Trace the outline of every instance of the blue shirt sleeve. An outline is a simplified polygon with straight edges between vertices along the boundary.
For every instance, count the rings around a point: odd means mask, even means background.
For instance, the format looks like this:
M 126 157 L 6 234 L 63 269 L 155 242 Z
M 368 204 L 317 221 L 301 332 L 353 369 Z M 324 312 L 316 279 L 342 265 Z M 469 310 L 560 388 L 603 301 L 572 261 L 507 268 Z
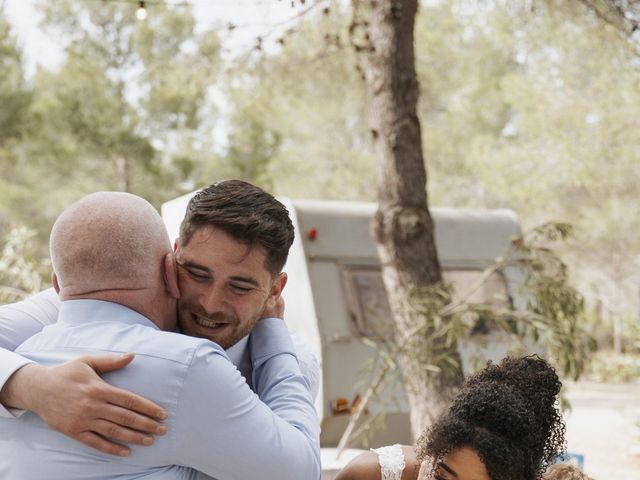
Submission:
M 56 322 L 60 305 L 60 300 L 52 287 L 17 303 L 0 305 L 0 348 L 13 351 L 23 342 L 40 331 L 46 326 Z
M 51 288 L 19 302 L 0 306 L 0 390 L 14 372 L 28 363 L 33 363 L 25 358 L 12 352 L 23 342 L 40 331 L 46 326 L 56 321 L 60 305 L 60 301 L 55 291 Z M 9 410 L 0 404 L 0 418 L 10 418 L 22 413 L 22 410 Z
M 282 320 L 268 319 L 259 322 L 252 335 L 251 345 L 256 389 L 262 400 L 250 389 L 242 376 L 216 345 L 204 343 L 199 346 L 186 373 L 182 387 L 173 432 L 169 432 L 174 443 L 175 458 L 170 463 L 188 466 L 215 478 L 246 480 L 251 479 L 272 480 L 317 480 L 321 475 L 319 437 L 319 426 L 307 380 L 301 373 L 288 332 Z

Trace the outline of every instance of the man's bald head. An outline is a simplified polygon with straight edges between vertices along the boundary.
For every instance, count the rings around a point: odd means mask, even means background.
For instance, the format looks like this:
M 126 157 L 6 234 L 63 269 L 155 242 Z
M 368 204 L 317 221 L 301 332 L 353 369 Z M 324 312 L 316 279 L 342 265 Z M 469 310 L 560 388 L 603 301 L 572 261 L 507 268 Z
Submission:
M 50 237 L 50 254 L 62 299 L 107 290 L 131 290 L 156 288 L 161 281 L 164 258 L 171 250 L 169 238 L 161 218 L 153 206 L 138 196 L 121 192 L 97 192 L 84 197 L 66 209 L 55 222 Z

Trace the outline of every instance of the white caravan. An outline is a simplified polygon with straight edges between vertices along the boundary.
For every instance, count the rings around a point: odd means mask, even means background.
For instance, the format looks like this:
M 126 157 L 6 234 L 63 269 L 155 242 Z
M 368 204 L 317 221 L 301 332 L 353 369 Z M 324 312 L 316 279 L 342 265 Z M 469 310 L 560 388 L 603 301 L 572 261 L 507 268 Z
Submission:
M 373 203 L 297 200 L 279 198 L 289 209 L 296 231 L 296 236 L 285 270 L 290 277 L 285 289 L 286 321 L 290 328 L 303 338 L 319 360 L 322 370 L 320 391 L 316 404 L 322 427 L 321 442 L 323 447 L 335 447 L 348 423 L 348 410 L 356 396 L 365 394 L 371 374 L 363 367 L 377 352 L 363 342 L 363 338 L 376 336 L 382 326 L 390 321 L 389 309 L 380 274 L 380 267 L 375 244 L 370 234 L 370 221 L 377 206 Z M 445 278 L 461 291 L 476 282 L 482 271 L 506 251 L 513 236 L 521 233 L 516 215 L 511 210 L 469 210 L 434 207 L 431 212 L 434 220 L 437 249 Z M 397 443 L 411 444 L 406 398 L 398 381 L 394 381 L 368 409 L 368 417 L 384 411 L 385 428 L 374 429 L 368 437 L 369 446 Z M 495 274 L 474 294 L 473 301 L 517 303 L 517 285 L 522 282 L 516 271 L 504 271 Z M 480 352 L 486 357 L 500 359 L 506 352 L 506 343 L 493 332 L 476 335 L 478 340 L 459 347 L 466 368 Z M 172 239 L 177 238 L 180 224 L 192 193 L 165 203 L 162 207 L 162 214 Z

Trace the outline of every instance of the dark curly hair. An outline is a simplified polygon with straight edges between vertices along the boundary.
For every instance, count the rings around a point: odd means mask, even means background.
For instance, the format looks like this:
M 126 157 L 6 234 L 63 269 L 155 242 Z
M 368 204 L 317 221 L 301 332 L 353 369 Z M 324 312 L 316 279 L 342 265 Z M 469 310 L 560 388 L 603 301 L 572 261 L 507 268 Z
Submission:
M 536 355 L 522 358 L 507 357 L 497 365 L 489 363 L 487 367 L 467 380 L 447 411 L 422 435 L 418 442 L 418 459 L 430 461 L 432 472 L 447 454 L 457 449 L 465 447 L 472 449 L 478 454 L 492 480 L 539 480 L 546 469 L 565 448 L 565 426 L 557 404 L 561 383 L 553 367 Z

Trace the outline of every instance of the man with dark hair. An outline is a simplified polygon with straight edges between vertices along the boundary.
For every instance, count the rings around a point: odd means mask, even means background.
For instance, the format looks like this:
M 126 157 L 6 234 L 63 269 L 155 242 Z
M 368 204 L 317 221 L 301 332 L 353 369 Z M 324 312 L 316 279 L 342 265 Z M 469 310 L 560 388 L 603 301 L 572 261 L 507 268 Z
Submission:
M 249 334 L 266 311 L 273 311 L 288 278 L 282 269 L 294 236 L 293 227 L 286 208 L 272 196 L 255 186 L 241 181 L 231 180 L 213 184 L 197 193 L 190 201 L 175 248 L 181 297 L 178 301 L 178 322 L 182 332 L 211 340 L 223 347 L 229 357 L 253 389 L 253 361 L 249 347 Z M 135 394 L 108 385 L 95 374 L 93 368 L 100 373 L 124 367 L 132 357 L 89 357 L 81 361 L 71 361 L 52 373 L 47 367 L 23 369 L 30 361 L 11 352 L 26 339 L 57 320 L 59 300 L 52 289 L 17 304 L 0 307 L 0 416 L 20 415 L 21 411 L 4 409 L 8 407 L 33 411 L 54 428 L 90 446 L 115 455 L 130 454 L 129 448 L 116 442 L 149 445 L 155 434 L 162 435 L 165 429 L 160 421 L 165 413 L 160 407 Z M 298 362 L 314 396 L 318 388 L 319 369 L 314 357 L 300 345 L 296 344 Z
M 234 180 L 213 184 L 200 191 L 190 200 L 181 226 L 176 252 L 180 275 L 180 284 L 183 292 L 179 305 L 180 328 L 186 334 L 209 338 L 227 349 L 248 335 L 258 320 L 266 299 L 279 296 L 286 283 L 287 275 L 282 271 L 294 238 L 294 229 L 285 207 L 266 192 L 246 182 Z M 240 264 L 230 264 L 227 260 L 232 252 L 245 256 Z

